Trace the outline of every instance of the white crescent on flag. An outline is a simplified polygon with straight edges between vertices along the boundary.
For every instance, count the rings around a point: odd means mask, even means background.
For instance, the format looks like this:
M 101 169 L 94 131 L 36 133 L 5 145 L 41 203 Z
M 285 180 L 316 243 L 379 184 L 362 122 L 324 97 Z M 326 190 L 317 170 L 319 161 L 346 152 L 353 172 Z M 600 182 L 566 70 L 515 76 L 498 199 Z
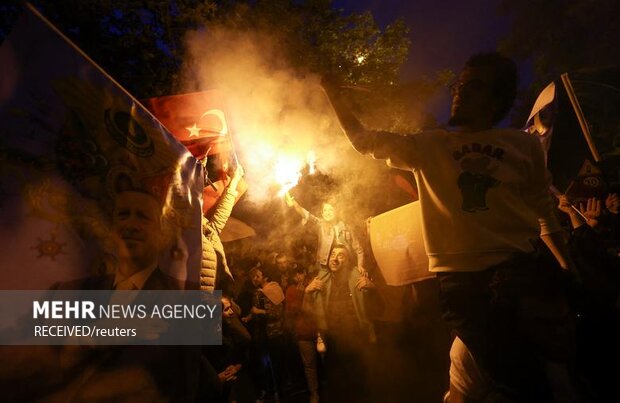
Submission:
M 218 109 L 211 109 L 206 112 L 202 115 L 201 116 L 201 120 L 207 116 L 212 115 L 216 117 L 220 120 L 221 126 L 219 133 L 220 136 L 224 136 L 229 133 L 228 132 L 228 128 L 224 113 L 222 110 Z

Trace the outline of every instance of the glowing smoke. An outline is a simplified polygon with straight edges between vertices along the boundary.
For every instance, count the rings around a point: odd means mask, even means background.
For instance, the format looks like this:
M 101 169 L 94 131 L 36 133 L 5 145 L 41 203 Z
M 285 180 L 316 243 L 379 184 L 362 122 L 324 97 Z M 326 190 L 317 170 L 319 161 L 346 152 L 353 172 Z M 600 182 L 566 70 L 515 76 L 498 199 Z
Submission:
M 232 115 L 232 131 L 239 156 L 246 169 L 247 181 L 252 184 L 247 195 L 256 202 L 264 201 L 294 186 L 302 169 L 312 170 L 317 169 L 323 172 L 330 172 L 337 163 L 342 163 L 342 150 L 349 147 L 339 134 L 333 118 L 333 114 L 316 76 L 299 77 L 289 68 L 269 36 L 259 34 L 251 35 L 215 29 L 208 32 L 194 33 L 189 39 L 189 47 L 192 58 L 196 84 L 200 89 L 219 88 L 225 93 L 229 102 L 228 109 Z

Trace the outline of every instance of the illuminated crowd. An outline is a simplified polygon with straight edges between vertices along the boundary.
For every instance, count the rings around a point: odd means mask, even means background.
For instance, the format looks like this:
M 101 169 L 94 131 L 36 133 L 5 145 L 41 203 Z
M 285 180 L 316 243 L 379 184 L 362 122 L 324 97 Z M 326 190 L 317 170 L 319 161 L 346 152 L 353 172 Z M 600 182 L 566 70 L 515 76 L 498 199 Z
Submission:
M 374 260 L 366 258 L 366 267 L 359 265 L 356 251 L 364 251 L 354 236 L 340 243 L 334 236 L 328 243 L 328 255 L 321 265 L 321 225 L 341 223 L 329 203 L 323 203 L 320 218 L 304 220 L 312 215 L 296 205 L 311 236 L 306 241 L 283 239 L 279 242 L 243 242 L 229 245 L 228 260 L 235 282 L 222 296 L 223 318 L 223 345 L 207 348 L 205 355 L 217 374 L 221 398 L 226 402 L 259 401 L 325 402 L 372 401 L 373 376 L 402 378 L 405 383 L 408 376 L 421 377 L 448 390 L 447 372 L 425 373 L 416 366 L 433 365 L 422 360 L 404 367 L 398 362 L 393 363 L 392 374 L 376 373 L 376 367 L 387 358 L 380 353 L 397 347 L 394 339 L 382 337 L 384 324 L 381 320 L 389 294 Z M 614 344 L 612 337 L 617 334 L 620 237 L 619 197 L 609 193 L 604 199 L 588 198 L 571 205 L 565 195 L 560 197 L 557 214 L 570 234 L 570 247 L 582 276 L 574 282 L 570 322 L 577 333 L 577 346 L 561 346 L 553 336 L 566 330 L 566 323 L 555 319 L 562 308 L 546 312 L 533 302 L 532 311 L 523 313 L 522 319 L 525 324 L 532 323 L 531 330 L 550 355 L 564 348 L 577 348 L 577 367 L 594 395 L 605 395 L 611 377 L 597 362 Z M 447 370 L 449 331 L 441 325 L 435 325 L 435 337 L 441 340 L 439 348 L 427 339 L 425 345 L 417 345 L 415 349 L 432 351 L 430 357 L 439 368 Z M 431 318 L 427 313 L 415 313 L 395 325 L 403 333 L 413 320 L 432 322 L 440 317 Z M 386 401 L 405 401 L 407 389 L 403 388 L 394 395 L 385 395 Z M 535 299 L 554 290 L 537 290 L 535 285 L 522 284 L 533 288 L 530 294 Z M 437 293 L 433 278 L 419 284 Z M 424 304 L 438 304 L 436 299 L 425 297 Z M 425 396 L 411 390 L 408 397 Z M 421 360 L 413 354 L 405 360 Z M 295 208 L 295 201 L 288 199 L 288 205 Z M 428 324 L 417 331 L 428 331 Z M 541 330 L 540 321 L 546 322 Z

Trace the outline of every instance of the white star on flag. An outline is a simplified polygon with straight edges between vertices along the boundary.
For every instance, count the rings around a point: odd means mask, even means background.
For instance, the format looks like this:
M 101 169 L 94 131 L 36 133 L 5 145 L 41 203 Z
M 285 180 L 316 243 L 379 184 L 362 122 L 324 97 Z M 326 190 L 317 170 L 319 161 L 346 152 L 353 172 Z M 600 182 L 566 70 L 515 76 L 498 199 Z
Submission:
M 193 126 L 189 127 L 186 127 L 186 129 L 190 132 L 189 137 L 199 137 L 200 135 L 200 128 L 194 122 Z

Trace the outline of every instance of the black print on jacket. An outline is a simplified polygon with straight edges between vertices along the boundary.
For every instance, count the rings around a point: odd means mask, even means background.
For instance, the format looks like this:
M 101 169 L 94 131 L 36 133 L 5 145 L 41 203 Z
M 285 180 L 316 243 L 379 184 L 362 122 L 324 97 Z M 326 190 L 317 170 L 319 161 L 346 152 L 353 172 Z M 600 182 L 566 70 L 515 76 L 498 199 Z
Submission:
M 487 157 L 478 157 L 476 158 L 466 158 L 461 161 L 460 165 L 463 170 L 458 179 L 457 183 L 462 195 L 462 210 L 468 212 L 485 211 L 489 209 L 486 203 L 487 190 L 497 186 L 502 182 L 492 176 L 498 166 L 490 167 L 491 159 Z

